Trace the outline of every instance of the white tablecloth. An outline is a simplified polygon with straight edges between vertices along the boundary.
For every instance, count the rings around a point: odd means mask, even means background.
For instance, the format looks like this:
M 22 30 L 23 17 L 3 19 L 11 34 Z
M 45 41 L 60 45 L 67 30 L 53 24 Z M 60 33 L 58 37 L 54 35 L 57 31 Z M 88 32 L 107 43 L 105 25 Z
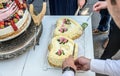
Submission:
M 61 17 L 62 16 L 45 16 L 43 20 L 42 19 L 43 26 L 43 30 L 40 40 L 40 45 L 36 47 L 35 51 L 32 49 L 24 54 L 16 58 L 7 60 L 0 61 L 0 76 L 61 76 L 62 73 L 60 68 L 54 68 L 50 66 L 49 65 L 47 62 L 48 46 L 49 43 L 51 39 L 52 35 L 51 35 L 55 25 L 57 19 Z M 93 44 L 92 33 L 91 19 L 89 19 L 88 24 L 89 24 L 87 28 L 85 30 L 83 34 L 80 38 L 76 39 L 75 42 L 77 42 L 79 46 L 79 56 L 83 55 L 84 56 L 88 57 L 89 58 L 94 58 Z M 68 16 L 71 18 L 75 20 L 81 24 L 87 20 L 88 16 Z M 77 73 L 77 76 L 95 76 L 95 73 L 90 71 L 86 71 L 88 72 L 83 72 Z

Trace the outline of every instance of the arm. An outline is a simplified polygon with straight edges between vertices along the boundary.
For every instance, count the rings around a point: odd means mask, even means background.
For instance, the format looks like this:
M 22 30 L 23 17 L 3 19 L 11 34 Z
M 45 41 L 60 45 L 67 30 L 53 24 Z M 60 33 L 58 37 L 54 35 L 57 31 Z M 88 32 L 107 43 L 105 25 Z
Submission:
M 75 62 L 77 69 L 78 70 L 85 70 L 83 71 L 91 70 L 97 73 L 106 74 L 112 76 L 119 76 L 120 70 L 119 71 L 120 67 L 120 60 L 105 60 L 91 59 L 91 60 L 87 58 L 83 57 L 79 57 Z
M 113 76 L 119 76 L 120 70 L 119 71 L 120 65 L 120 60 L 102 60 L 92 59 L 90 65 L 90 70 L 91 70 L 98 73 L 105 74 Z

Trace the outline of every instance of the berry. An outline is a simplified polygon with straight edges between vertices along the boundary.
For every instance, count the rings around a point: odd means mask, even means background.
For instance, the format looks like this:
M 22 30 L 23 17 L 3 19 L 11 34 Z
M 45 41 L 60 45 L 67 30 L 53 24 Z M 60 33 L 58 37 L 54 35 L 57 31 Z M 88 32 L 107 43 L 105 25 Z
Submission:
M 23 7 L 26 8 L 28 6 L 24 3 L 23 2 Z
M 3 9 L 3 4 L 0 4 L 0 9 Z
M 4 27 L 4 25 L 0 25 L 0 29 L 3 29 Z
M 16 13 L 14 16 L 18 19 L 20 19 L 19 15 Z
M 19 19 L 15 18 L 13 19 L 14 23 L 17 23 L 19 21 L 17 20 Z

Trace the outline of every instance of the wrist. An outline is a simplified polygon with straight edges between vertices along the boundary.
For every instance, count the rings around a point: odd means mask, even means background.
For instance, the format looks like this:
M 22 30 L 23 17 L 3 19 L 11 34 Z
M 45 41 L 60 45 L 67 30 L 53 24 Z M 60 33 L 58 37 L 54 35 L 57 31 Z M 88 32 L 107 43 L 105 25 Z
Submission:
M 75 75 L 76 71 L 74 68 L 73 68 L 69 66 L 68 66 L 64 68 L 63 67 L 62 73 L 64 73 L 66 71 L 73 71 Z
M 88 59 L 88 62 L 87 67 L 89 71 L 90 69 L 90 65 L 91 59 Z

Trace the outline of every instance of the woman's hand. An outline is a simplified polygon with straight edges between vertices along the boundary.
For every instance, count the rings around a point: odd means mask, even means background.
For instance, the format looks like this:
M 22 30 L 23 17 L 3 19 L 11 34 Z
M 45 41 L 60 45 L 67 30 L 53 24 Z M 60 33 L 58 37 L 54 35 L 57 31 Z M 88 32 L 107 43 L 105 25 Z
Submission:
M 78 5 L 80 8 L 84 8 L 82 7 L 86 4 L 86 0 L 78 0 Z
M 98 12 L 100 12 L 101 9 L 106 9 L 107 7 L 107 2 L 105 1 L 99 1 L 93 5 L 93 11 Z

